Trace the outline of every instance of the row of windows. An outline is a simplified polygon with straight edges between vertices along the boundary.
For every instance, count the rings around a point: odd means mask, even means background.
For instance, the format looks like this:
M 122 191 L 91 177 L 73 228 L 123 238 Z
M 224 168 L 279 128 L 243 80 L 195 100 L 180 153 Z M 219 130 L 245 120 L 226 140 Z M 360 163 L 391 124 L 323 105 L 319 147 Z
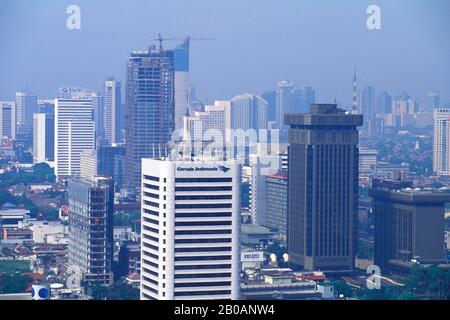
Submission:
M 206 212 L 204 213 L 176 213 L 175 216 L 176 218 L 180 218 L 187 217 L 185 218 L 193 217 L 191 218 L 200 217 L 231 217 L 233 213 L 229 212 Z
M 157 247 L 157 246 L 149 244 L 145 242 L 144 241 L 143 246 L 150 249 L 156 250 L 156 251 L 160 249 Z
M 152 185 L 144 183 L 144 187 L 148 189 L 157 190 L 159 190 L 159 186 Z
M 175 222 L 175 226 L 227 226 L 231 225 L 231 221 L 194 221 L 190 222 Z
M 218 256 L 198 256 L 180 257 L 174 257 L 175 261 L 207 261 L 212 260 L 210 261 L 219 260 L 230 260 L 232 256 L 228 255 L 219 256 L 221 255 Z
M 175 205 L 175 209 L 191 209 L 210 208 L 231 208 L 232 206 L 233 205 L 228 203 L 220 204 L 212 203 L 210 204 L 177 204 Z
M 158 259 L 158 255 L 153 254 L 148 252 L 144 250 L 142 251 L 144 256 L 146 256 L 156 259 Z
M 197 273 L 195 274 L 177 274 L 175 275 L 175 279 L 198 278 L 214 278 L 227 277 L 231 277 L 231 273 Z
M 210 269 L 227 269 L 231 268 L 231 264 L 216 264 L 214 265 L 177 265 L 173 268 L 176 270 L 192 270 L 203 269 L 201 270 Z
M 231 234 L 231 230 L 181 230 L 179 231 L 175 231 L 175 235 L 189 235 L 216 234 Z
M 144 195 L 151 198 L 158 199 L 159 199 L 159 195 L 158 194 L 148 193 L 149 192 L 144 192 Z
M 191 186 L 187 187 L 176 186 L 175 189 L 176 192 L 191 191 L 230 191 L 232 190 L 232 186 L 207 186 L 197 187 Z
M 187 287 L 200 287 L 219 286 L 230 286 L 232 282 L 228 281 L 221 281 L 219 282 L 204 282 L 186 283 L 175 283 L 174 287 L 176 288 Z
M 145 222 L 157 225 L 159 225 L 159 222 L 156 220 L 151 219 L 146 217 L 143 218 L 143 219 Z
M 159 204 L 154 202 L 149 202 L 151 201 L 144 200 L 144 203 L 147 205 L 159 208 Z
M 175 239 L 175 244 L 192 243 L 231 243 L 231 239 L 227 238 L 213 238 L 211 239 Z
M 157 277 L 158 277 L 158 273 L 156 272 L 151 270 L 144 267 L 142 267 L 142 270 L 146 272 L 147 273 L 151 274 Z
M 197 247 L 193 248 L 175 248 L 175 252 L 215 252 L 213 251 L 227 252 L 231 251 L 231 247 Z
M 159 177 L 150 176 L 148 175 L 144 175 L 144 179 L 148 180 L 153 181 L 159 182 Z
M 145 230 L 155 233 L 159 233 L 159 230 L 154 228 L 149 227 L 145 225 L 143 226 L 144 230 Z
M 232 178 L 176 178 L 175 181 L 177 183 L 186 183 L 205 182 L 232 182 Z
M 204 295 L 208 296 L 215 295 L 220 295 L 231 294 L 231 291 L 229 290 L 215 290 L 213 291 L 195 291 L 179 292 L 175 292 L 174 295 L 175 297 L 186 296 L 197 296 Z
M 151 215 L 158 216 L 159 216 L 159 212 L 154 211 L 149 209 L 144 208 L 144 212 Z
M 176 197 L 175 195 L 175 200 L 215 200 L 232 199 L 232 196 L 230 195 L 177 195 Z

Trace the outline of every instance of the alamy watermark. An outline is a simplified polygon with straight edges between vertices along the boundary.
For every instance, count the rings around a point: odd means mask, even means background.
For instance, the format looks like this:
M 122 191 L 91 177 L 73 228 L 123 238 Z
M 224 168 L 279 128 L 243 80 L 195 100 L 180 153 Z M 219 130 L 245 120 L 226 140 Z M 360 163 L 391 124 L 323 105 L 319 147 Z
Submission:
M 67 7 L 66 12 L 66 13 L 70 15 L 67 17 L 66 24 L 67 29 L 72 30 L 77 30 L 81 29 L 81 10 L 79 6 L 77 5 L 72 4 Z

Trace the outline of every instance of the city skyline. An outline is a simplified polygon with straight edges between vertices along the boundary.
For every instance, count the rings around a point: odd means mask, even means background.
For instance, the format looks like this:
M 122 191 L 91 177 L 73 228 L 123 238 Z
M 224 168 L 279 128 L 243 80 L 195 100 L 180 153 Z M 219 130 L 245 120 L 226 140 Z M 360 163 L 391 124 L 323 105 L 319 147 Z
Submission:
M 167 4 L 135 1 L 136 5 L 123 8 L 117 3 L 79 1 L 82 17 L 81 30 L 68 30 L 64 24 L 68 16 L 65 11 L 69 3 L 32 4 L 24 1 L 2 2 L 0 26 L 8 24 L 9 34 L 0 32 L 0 40 L 9 44 L 0 54 L 0 65 L 9 80 L 0 83 L 0 96 L 2 100 L 11 100 L 16 90 L 28 88 L 40 97 L 54 97 L 61 85 L 81 85 L 92 90 L 100 90 L 104 77 L 111 76 L 125 84 L 125 65 L 130 50 L 144 50 L 159 33 L 168 38 L 183 38 L 187 35 L 215 37 L 214 41 L 191 43 L 190 79 L 204 102 L 229 99 L 240 92 L 261 93 L 266 90 L 274 89 L 279 80 L 289 79 L 298 87 L 309 85 L 317 89 L 319 102 L 336 101 L 351 107 L 353 69 L 357 67 L 359 87 L 372 84 L 380 91 L 386 90 L 395 96 L 405 90 L 423 103 L 429 90 L 439 90 L 443 104 L 450 101 L 446 81 L 450 73 L 450 46 L 446 38 L 450 23 L 444 13 L 450 6 L 446 1 L 435 1 L 428 6 L 419 1 L 378 1 L 382 15 L 381 30 L 369 30 L 366 26 L 368 1 L 354 2 L 342 1 L 338 4 L 328 1 L 315 4 L 310 1 L 295 2 L 285 1 L 283 7 L 272 1 L 265 1 L 257 5 L 251 1 L 235 6 L 217 4 L 210 7 L 203 2 L 190 6 L 178 2 L 169 5 L 176 14 L 168 17 Z M 145 19 L 126 20 L 129 15 L 141 17 L 147 10 L 162 12 L 149 23 L 144 23 Z M 244 32 L 236 34 L 223 17 L 228 14 L 237 19 Z M 270 12 L 272 16 L 271 25 L 261 26 L 259 21 Z M 36 63 L 36 59 L 50 59 L 46 70 L 42 70 Z M 421 50 L 406 50 L 411 42 L 420 43 Z M 58 56 L 46 50 L 48 45 L 58 46 Z M 10 38 L 11 34 L 20 35 L 24 39 L 19 44 Z M 43 8 L 52 19 L 45 21 L 40 20 Z M 21 26 L 8 17 L 22 15 Z M 165 42 L 164 47 L 171 50 L 178 42 Z M 329 56 L 326 46 L 334 48 L 333 57 Z M 221 21 L 220 28 L 208 21 Z M 170 24 L 159 23 L 169 17 Z M 26 46 L 33 46 L 33 51 L 25 50 Z M 6 16 L 1 15 L 6 10 L 12 13 Z M 42 74 L 52 75 L 43 80 Z M 108 51 L 108 59 L 101 56 Z M 200 13 L 203 19 L 195 19 Z M 107 41 L 113 35 L 115 41 Z M 284 50 L 272 50 L 281 46 Z M 235 78 L 237 68 L 240 76 Z M 181 17 L 175 22 L 173 17 Z M 322 25 L 317 28 L 318 20 Z

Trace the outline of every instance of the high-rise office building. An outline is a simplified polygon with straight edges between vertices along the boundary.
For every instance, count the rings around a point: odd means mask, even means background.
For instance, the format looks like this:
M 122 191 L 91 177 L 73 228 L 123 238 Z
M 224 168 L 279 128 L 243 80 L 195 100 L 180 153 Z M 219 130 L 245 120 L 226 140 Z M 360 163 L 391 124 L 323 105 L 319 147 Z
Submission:
M 117 81 L 113 78 L 108 78 L 104 83 L 103 93 L 104 99 L 103 121 L 105 136 L 109 144 L 113 144 L 121 142 L 121 119 L 122 115 L 121 108 L 121 82 Z
M 55 137 L 54 128 L 55 123 L 54 114 L 50 113 L 35 113 L 33 116 L 33 162 L 35 163 L 48 162 L 52 163 L 54 161 L 55 149 L 55 145 L 54 141 Z
M 252 94 L 242 94 L 234 97 L 231 101 L 231 128 L 235 130 L 240 129 L 246 131 L 250 129 L 255 130 L 258 137 L 259 137 L 259 130 L 267 129 L 267 109 L 268 105 L 267 102 L 260 97 L 256 95 Z
M 364 121 L 363 128 L 367 134 L 371 135 L 374 133 L 374 129 L 376 112 L 375 87 L 373 86 L 368 86 L 363 89 L 361 96 L 361 113 L 364 117 Z
M 392 112 L 392 97 L 388 92 L 384 91 L 379 95 L 378 94 L 377 105 L 377 113 L 380 113 L 387 114 Z
M 354 263 L 357 246 L 358 208 L 358 168 L 359 160 L 357 127 L 363 124 L 363 115 L 351 114 L 333 104 L 312 104 L 308 114 L 287 114 L 284 122 L 290 126 L 289 132 L 288 205 L 288 243 L 290 264 L 295 268 L 302 268 L 308 270 L 348 271 L 354 270 Z
M 77 88 L 61 88 L 61 98 L 55 99 L 55 158 L 55 174 L 59 177 L 79 176 L 80 172 L 80 156 L 82 151 L 95 149 L 95 125 L 93 119 L 92 98 L 87 95 L 84 90 Z
M 189 35 L 180 46 L 178 46 L 173 50 L 175 73 L 175 128 L 181 130 L 183 127 L 183 118 L 188 108 L 189 102 L 189 60 L 190 40 Z
M 450 175 L 450 108 L 439 108 L 434 110 L 434 123 L 433 158 L 433 170 L 435 174 L 440 175 Z
M 16 112 L 17 130 L 17 134 L 26 135 L 31 135 L 33 126 L 33 113 L 37 112 L 37 96 L 25 90 L 26 91 L 20 91 L 16 92 Z
M 83 282 L 90 284 L 108 285 L 112 284 L 113 278 L 112 270 L 113 252 L 113 231 L 114 193 L 111 179 L 97 176 L 90 179 L 84 179 L 78 178 L 69 180 L 68 189 L 69 223 L 69 232 L 68 263 L 69 269 L 74 275 L 78 283 Z
M 382 270 L 386 270 L 396 265 L 407 264 L 413 259 L 426 263 L 440 263 L 445 262 L 444 237 L 444 223 L 445 203 L 450 202 L 450 195 L 449 191 L 432 190 L 422 191 L 409 188 L 402 188 L 398 183 L 392 182 L 385 183 L 377 181 L 377 187 L 372 188 L 369 193 L 373 200 L 372 205 L 375 218 L 375 238 L 374 263 L 382 268 Z
M 309 108 L 311 104 L 315 103 L 316 99 L 316 94 L 315 90 L 311 87 L 309 86 L 305 86 L 300 90 L 301 94 L 300 104 L 300 108 L 298 111 L 294 109 L 294 112 L 299 112 L 304 113 L 308 112 Z
M 356 69 L 356 67 L 354 71 L 353 83 L 353 87 L 352 102 L 352 109 L 351 113 L 353 114 L 357 114 L 359 113 L 358 100 L 357 81 Z
M 184 299 L 193 300 L 216 299 L 239 299 L 240 284 L 239 269 L 240 193 L 240 182 L 241 166 L 235 160 L 229 161 L 188 160 L 183 161 L 142 159 L 142 193 L 141 197 L 142 223 L 141 252 L 141 299 L 148 300 L 160 299 L 177 300 Z
M 231 128 L 227 126 L 227 117 L 230 113 L 230 103 L 224 104 L 217 100 L 214 105 L 206 105 L 204 111 L 198 111 L 191 115 L 186 114 L 184 118 L 184 131 L 183 138 L 187 141 L 199 141 L 208 140 L 214 136 L 215 140 L 221 140 L 224 144 L 227 132 Z
M 122 145 L 107 145 L 103 146 L 99 146 L 97 149 L 98 165 L 98 175 L 113 177 L 115 185 L 118 187 L 124 186 L 125 164 L 124 166 L 125 158 L 125 147 Z
M 427 108 L 427 111 L 431 111 L 435 109 L 440 107 L 440 93 L 441 92 L 433 90 L 435 91 L 429 91 L 427 94 L 427 102 L 425 107 Z
M 267 188 L 266 180 L 266 176 L 275 174 L 282 168 L 282 159 L 280 155 L 270 155 L 252 154 L 249 156 L 250 172 L 251 173 L 250 180 L 250 211 L 253 224 L 267 225 L 268 220 L 266 186 Z
M 289 113 L 293 111 L 292 103 L 293 101 L 292 97 L 292 93 L 294 89 L 293 83 L 287 80 L 284 80 L 279 82 L 276 93 L 276 125 L 278 129 L 282 129 L 286 127 L 284 123 L 284 114 Z
M 84 150 L 81 152 L 80 159 L 80 177 L 83 179 L 88 179 L 90 178 L 98 175 L 98 163 L 97 154 L 96 150 Z
M 1 102 L 0 105 L 0 139 L 5 137 L 14 140 L 16 137 L 16 111 L 14 102 L 10 103 L 5 103 Z
M 277 95 L 276 91 L 270 90 L 272 91 L 266 91 L 261 94 L 261 98 L 265 100 L 267 103 L 267 121 L 276 121 L 276 99 Z
M 127 104 L 126 127 L 126 182 L 132 187 L 139 189 L 141 184 L 141 158 L 163 155 L 174 128 L 175 98 L 174 73 L 174 56 L 172 50 L 155 49 L 152 45 L 148 51 L 131 53 L 127 66 L 126 98 Z
M 98 141 L 104 138 L 105 137 L 104 124 L 104 102 L 102 94 L 98 92 L 93 92 L 87 95 L 87 96 L 91 98 L 92 106 L 93 118 L 95 126 L 95 133 L 96 141 Z
M 266 189 L 265 200 L 266 204 L 267 218 L 266 226 L 277 230 L 284 240 L 286 240 L 287 234 L 287 194 L 288 190 L 287 181 L 287 171 L 279 171 L 278 173 L 271 175 L 265 177 Z

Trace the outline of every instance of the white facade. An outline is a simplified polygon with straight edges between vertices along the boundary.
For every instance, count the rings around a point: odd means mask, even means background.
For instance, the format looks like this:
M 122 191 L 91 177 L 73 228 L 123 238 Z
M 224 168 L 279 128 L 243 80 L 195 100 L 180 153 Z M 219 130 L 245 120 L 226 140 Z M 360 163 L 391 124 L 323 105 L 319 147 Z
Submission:
M 82 94 L 77 95 L 75 93 L 72 97 L 62 98 L 55 99 L 55 173 L 58 177 L 63 176 L 67 177 L 72 176 L 78 176 L 80 173 L 80 157 L 82 150 L 95 149 L 95 125 L 93 120 L 92 99 Z
M 188 107 L 188 100 L 189 78 L 189 71 L 176 71 L 175 74 L 175 129 L 183 130 L 183 118 L 185 114 Z
M 275 174 L 282 169 L 282 155 L 268 155 L 264 156 L 256 155 L 250 155 L 250 165 L 251 169 L 250 186 L 250 210 L 253 224 L 263 225 L 267 225 L 266 194 L 266 181 L 265 183 L 266 176 Z
M 33 162 L 36 163 L 49 162 L 53 162 L 54 150 L 54 118 L 53 114 L 43 113 L 35 113 L 33 116 Z
M 450 175 L 450 139 L 450 109 L 444 108 L 434 109 L 434 131 L 433 154 L 433 171 L 438 175 Z
M 68 244 L 68 237 L 69 229 L 68 225 L 64 225 L 60 222 L 56 222 L 32 221 L 30 228 L 33 233 L 33 242 L 38 244 Z
M 258 96 L 253 94 L 242 94 L 234 97 L 231 101 L 231 127 L 234 129 L 240 129 L 245 130 L 252 129 L 256 130 L 267 129 L 267 112 L 268 104 L 265 100 Z
M 371 150 L 363 148 L 359 148 L 359 172 L 361 173 L 365 173 L 367 174 L 373 172 L 373 168 L 376 166 L 377 162 L 378 151 L 376 150 Z
M 240 195 L 240 182 L 241 166 L 235 161 L 208 162 L 198 161 L 182 161 L 142 159 L 142 194 L 141 198 L 142 218 L 141 259 L 141 299 L 175 300 L 238 299 L 240 287 L 239 265 Z
M 226 105 L 218 103 L 211 106 L 205 106 L 205 111 L 201 112 L 195 112 L 193 116 L 185 115 L 183 128 L 184 130 L 183 137 L 185 141 L 197 141 L 210 140 L 212 134 L 217 139 L 217 135 L 221 135 L 223 142 L 225 137 L 226 133 L 229 128 L 226 127 L 226 118 L 229 113 Z
M 85 178 L 91 178 L 98 175 L 97 174 L 98 161 L 97 158 L 97 152 L 94 150 L 83 150 L 80 157 L 80 177 Z

